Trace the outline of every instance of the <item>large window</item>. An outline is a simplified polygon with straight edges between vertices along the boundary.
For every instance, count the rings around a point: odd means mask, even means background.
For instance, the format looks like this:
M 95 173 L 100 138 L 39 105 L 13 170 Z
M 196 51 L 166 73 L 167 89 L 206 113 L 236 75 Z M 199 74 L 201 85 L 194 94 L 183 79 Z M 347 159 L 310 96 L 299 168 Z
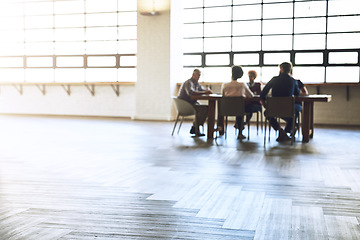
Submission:
M 360 52 L 360 23 L 360 1 L 355 0 L 235 0 L 184 0 L 184 37 L 183 44 L 185 77 L 189 77 L 191 69 L 200 68 L 203 72 L 203 81 L 228 81 L 230 77 L 229 67 L 233 65 L 242 65 L 245 71 L 252 69 L 258 71 L 260 80 L 266 82 L 278 73 L 278 64 L 284 61 L 291 61 L 294 65 L 294 77 L 300 79 L 306 83 L 343 82 L 359 82 Z
M 0 81 L 13 82 L 100 82 L 136 81 L 137 10 L 137 2 L 125 0 L 0 0 Z

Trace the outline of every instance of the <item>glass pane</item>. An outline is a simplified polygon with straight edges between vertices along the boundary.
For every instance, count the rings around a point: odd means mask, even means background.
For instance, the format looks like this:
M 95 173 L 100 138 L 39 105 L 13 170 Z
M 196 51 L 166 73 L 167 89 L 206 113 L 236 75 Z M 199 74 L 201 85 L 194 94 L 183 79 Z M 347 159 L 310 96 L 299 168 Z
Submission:
M 263 10 L 263 14 L 264 18 L 291 18 L 293 15 L 293 4 L 291 3 L 280 3 L 278 4 L 264 4 Z
M 245 5 L 243 6 L 234 6 L 233 9 L 233 19 L 236 20 L 240 20 L 257 19 L 261 19 L 261 5 Z
M 261 33 L 261 22 L 260 20 L 258 21 L 247 21 L 233 22 L 233 34 L 234 36 L 238 36 L 243 35 L 241 36 L 248 35 L 260 35 Z
M 120 59 L 120 66 L 136 66 L 137 64 L 137 57 L 135 56 L 121 56 Z
M 117 68 L 118 76 L 117 80 L 120 82 L 135 82 L 137 79 L 137 69 L 135 68 L 119 68 L 118 70 Z
M 26 59 L 27 67 L 52 67 L 53 65 L 53 58 L 51 57 L 27 57 Z
M 24 82 L 25 78 L 24 77 L 24 69 L 0 69 L 0 74 L 2 77 L 0 78 L 0 82 Z
M 1 57 L 0 60 L 0 67 L 23 67 L 23 58 L 21 57 L 5 57 L 7 58 Z
M 0 37 L 1 35 L 0 42 L 8 43 L 15 42 L 23 42 L 24 40 L 24 31 L 22 30 L 18 30 L 12 31 L 7 30 L 3 31 L 0 31 Z
M 290 19 L 287 19 L 283 20 L 264 20 L 263 23 L 263 34 L 292 34 L 293 30 L 293 21 Z
M 184 32 L 183 30 L 183 35 L 185 38 L 188 37 L 202 37 L 203 35 L 203 24 L 184 24 L 183 26 Z
M 202 8 L 200 9 L 185 9 L 183 12 L 183 19 L 184 23 L 199 22 L 203 22 L 203 10 Z
M 264 56 L 264 64 L 275 64 L 277 65 L 283 62 L 287 62 L 290 61 L 290 53 L 265 53 Z
M 329 55 L 329 63 L 332 64 L 357 64 L 358 62 L 358 53 L 356 52 L 330 52 Z
M 294 49 L 298 50 L 315 49 L 324 49 L 325 47 L 325 34 L 315 34 L 313 35 L 295 35 L 294 40 Z
M 326 18 L 304 18 L 300 19 L 295 19 L 294 26 L 294 32 L 297 33 L 325 33 L 326 29 Z
M 26 43 L 25 46 L 25 54 L 28 55 L 52 55 L 54 51 L 54 43 L 50 42 L 42 43 Z
M 84 65 L 84 58 L 82 57 L 57 57 L 56 59 L 56 63 L 57 67 L 83 67 Z
M 94 28 L 87 28 L 86 31 L 86 40 L 116 40 L 118 36 L 116 35 L 118 34 L 117 29 L 116 27 L 98 27 Z
M 83 14 L 78 14 L 74 15 L 55 15 L 55 27 L 59 28 L 60 27 L 73 27 L 71 28 L 78 27 L 84 27 L 85 23 L 85 18 Z
M 231 23 L 229 22 L 221 22 L 219 23 L 205 23 L 204 26 L 204 33 L 205 37 L 224 36 L 231 36 Z
M 236 5 L 241 4 L 249 4 L 260 3 L 263 1 L 261 0 L 233 0 L 233 4 L 235 5 L 236 3 Z
M 116 41 L 97 41 L 95 42 L 86 42 L 86 53 L 89 54 L 112 54 L 116 53 L 117 49 L 118 49 L 117 45 L 118 45 Z
M 307 2 L 296 2 L 295 5 L 295 17 L 303 17 L 322 16 L 326 16 L 326 1 L 311 1 Z
M 116 82 L 117 80 L 117 69 L 115 68 L 96 68 L 90 69 L 92 68 L 88 68 L 85 70 L 86 74 L 86 82 Z
M 290 35 L 286 35 L 282 36 L 264 36 L 263 39 L 263 50 L 291 50 L 292 48 L 292 36 Z
M 137 23 L 137 13 L 135 12 L 125 12 L 121 13 L 121 11 L 118 15 L 118 25 L 122 26 L 123 25 L 136 25 Z M 108 22 L 112 21 L 113 16 L 109 16 L 109 20 Z M 103 25 L 105 25 L 105 21 L 104 24 L 100 24 Z M 113 15 L 116 16 L 116 14 Z
M 53 4 L 52 2 L 48 2 L 30 3 L 26 3 L 25 1 L 25 15 L 40 15 L 53 14 Z
M 323 64 L 323 53 L 296 53 L 295 58 L 295 63 L 298 64 Z
M 114 67 L 116 64 L 116 60 L 115 56 L 88 56 L 87 61 L 87 65 L 90 67 Z
M 213 8 L 205 8 L 204 11 L 204 20 L 205 22 L 216 21 L 230 21 L 231 19 L 231 7 L 215 7 Z
M 55 41 L 83 41 L 85 38 L 85 30 L 82 28 L 72 28 L 70 29 L 55 29 Z
M 7 17 L 0 15 L 0 29 L 8 29 L 12 30 L 19 29 L 19 30 L 24 28 L 24 18 L 22 17 Z
M 71 68 L 65 69 L 67 68 L 63 68 L 59 69 L 55 69 L 55 82 L 84 82 L 85 80 L 85 69 L 81 68 Z
M 0 44 L 0 56 L 11 56 L 20 55 L 24 55 L 24 44 L 22 43 L 4 43 Z
M 228 65 L 230 62 L 230 58 L 228 54 L 209 54 L 205 56 L 205 64 L 210 66 L 211 65 Z
M 325 80 L 325 68 L 323 67 L 300 67 L 296 66 L 293 70 L 293 77 L 300 80 L 304 83 L 323 83 Z
M 202 56 L 200 55 L 184 55 L 183 57 L 183 61 L 185 66 L 201 66 L 202 62 Z
M 261 38 L 260 36 L 258 37 L 234 37 L 232 43 L 232 50 L 235 51 L 256 51 L 261 50 Z
M 0 16 L 21 16 L 24 14 L 24 10 L 23 8 L 24 4 L 22 3 L 6 3 L 0 2 Z
M 117 0 L 101 0 L 101 5 L 99 1 L 100 0 L 86 0 L 86 11 L 87 13 L 96 12 L 110 12 L 117 11 Z
M 204 41 L 204 51 L 207 52 L 222 52 L 231 51 L 231 39 L 230 37 L 226 37 L 224 38 L 205 38 Z
M 356 48 L 360 48 L 360 33 L 346 33 L 344 34 L 328 34 L 328 36 L 327 47 L 330 49 L 345 49 Z
M 87 14 L 86 17 L 86 26 L 116 26 L 117 24 L 117 14 L 115 13 L 102 13 L 98 14 Z M 122 26 L 124 23 L 119 19 L 119 24 L 120 22 Z M 124 14 L 124 13 L 120 14 L 119 13 L 119 17 Z M 125 23 L 128 22 L 130 21 L 125 21 Z M 122 17 L 121 20 L 123 20 Z
M 292 0 L 263 0 L 264 3 L 281 2 L 292 2 Z
M 223 1 L 215 0 L 204 0 L 204 6 L 207 7 L 218 6 L 222 6 L 231 5 L 232 3 L 232 1 L 230 0 L 221 0 Z
M 359 81 L 359 67 L 328 67 L 326 73 L 326 82 L 349 82 L 358 83 Z M 344 77 L 344 73 L 346 73 L 346 77 Z
M 203 50 L 203 39 L 201 38 L 197 39 L 184 39 L 183 42 L 183 51 L 184 53 L 195 52 L 202 52 Z
M 136 11 L 137 9 L 137 1 L 122 0 L 118 0 L 119 11 Z
M 25 19 L 25 28 L 52 28 L 53 26 L 53 16 L 26 16 Z
M 266 83 L 270 81 L 274 76 L 278 76 L 279 74 L 279 67 L 262 67 L 261 70 L 260 78 L 259 80 L 262 82 Z M 259 78 L 259 76 L 257 77 Z
M 209 82 L 227 82 L 231 80 L 231 68 L 229 67 L 209 67 L 203 69 L 202 74 L 200 81 Z
M 85 43 L 83 42 L 56 42 L 54 43 L 55 47 L 55 54 L 60 55 L 80 54 L 85 54 Z
M 125 27 L 119 27 L 118 30 L 118 39 L 125 39 L 123 40 L 132 39 L 137 39 L 137 27 L 135 26 L 129 26 Z
M 55 14 L 67 14 L 80 13 L 84 13 L 85 8 L 84 7 L 84 2 L 83 0 L 80 0 L 76 1 L 55 1 L 54 4 L 54 10 Z
M 360 14 L 360 2 L 357 0 L 331 0 L 330 2 L 329 0 L 328 10 L 328 14 L 331 15 L 337 15 L 356 14 Z
M 183 7 L 186 8 L 192 8 L 199 7 L 203 7 L 203 0 L 193 0 L 189 1 L 183 1 Z
M 259 54 L 234 54 L 234 60 L 233 60 L 235 65 L 258 65 L 259 63 Z
M 360 16 L 347 16 L 345 17 L 329 17 L 328 20 L 328 32 L 345 32 L 360 31 L 360 25 L 358 24 L 353 24 L 360 22 Z
M 39 69 L 33 68 L 35 69 L 25 69 L 25 81 L 28 82 L 54 82 L 54 69 Z
M 118 48 L 117 53 L 124 54 L 133 54 L 137 52 L 137 41 L 135 40 L 131 40 L 133 41 L 119 41 L 118 44 Z
M 25 33 L 25 41 L 29 42 L 34 41 L 53 41 L 54 37 L 53 36 L 53 29 L 40 29 L 36 30 L 26 30 Z

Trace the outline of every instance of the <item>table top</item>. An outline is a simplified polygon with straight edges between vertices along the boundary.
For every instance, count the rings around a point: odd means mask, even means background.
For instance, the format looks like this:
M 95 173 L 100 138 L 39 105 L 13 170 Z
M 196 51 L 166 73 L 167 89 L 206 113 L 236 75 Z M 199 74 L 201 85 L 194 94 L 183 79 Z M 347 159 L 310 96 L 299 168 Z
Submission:
M 323 94 L 309 94 L 311 95 L 306 95 L 296 96 L 295 99 L 297 101 L 306 101 L 315 102 L 313 101 L 320 102 L 330 102 L 332 97 L 331 95 Z M 222 97 L 222 94 L 203 94 L 199 95 L 193 95 L 192 94 L 191 99 L 198 100 L 216 100 Z M 255 95 L 254 97 L 248 99 L 255 100 L 261 100 L 260 96 L 259 95 Z

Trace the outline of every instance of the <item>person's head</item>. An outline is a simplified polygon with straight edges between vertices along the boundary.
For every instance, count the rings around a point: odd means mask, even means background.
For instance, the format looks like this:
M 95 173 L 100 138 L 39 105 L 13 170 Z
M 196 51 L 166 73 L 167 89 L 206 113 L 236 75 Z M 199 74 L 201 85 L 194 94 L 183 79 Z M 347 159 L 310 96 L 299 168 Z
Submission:
M 284 73 L 288 74 L 292 73 L 292 67 L 293 67 L 291 62 L 284 62 L 279 65 L 280 69 L 280 73 Z
M 253 83 L 257 76 L 257 72 L 254 70 L 250 70 L 248 73 L 249 80 L 251 84 Z
M 195 69 L 193 70 L 192 79 L 193 79 L 197 81 L 198 81 L 201 75 L 201 71 L 199 69 Z
M 239 66 L 233 66 L 232 69 L 232 78 L 233 80 L 237 80 L 237 79 L 242 77 L 243 75 L 243 71 L 241 67 Z

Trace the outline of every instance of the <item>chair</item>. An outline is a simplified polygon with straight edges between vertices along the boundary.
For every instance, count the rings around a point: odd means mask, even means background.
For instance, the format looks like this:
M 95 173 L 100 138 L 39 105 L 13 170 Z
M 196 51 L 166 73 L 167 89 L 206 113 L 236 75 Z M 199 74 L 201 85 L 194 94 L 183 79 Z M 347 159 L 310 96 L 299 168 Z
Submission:
M 258 136 L 259 126 L 259 114 L 260 116 L 260 123 L 261 131 L 263 131 L 263 116 L 262 107 L 260 111 L 253 112 L 251 113 L 256 113 L 256 122 L 257 130 L 257 134 Z M 250 124 L 250 120 L 252 119 L 249 119 L 246 124 L 248 124 L 249 127 Z M 246 112 L 246 114 L 250 113 L 251 112 Z
M 244 97 L 223 97 L 219 99 L 218 104 L 218 115 L 220 116 L 224 116 L 225 118 L 225 139 L 227 136 L 227 132 L 228 116 L 243 117 L 245 116 L 245 106 Z M 249 138 L 249 124 L 248 126 L 248 140 Z
M 293 97 L 267 97 L 266 102 L 265 120 L 264 141 L 264 146 L 266 143 L 266 131 L 268 118 L 292 118 L 291 140 L 291 144 L 293 144 L 295 137 L 294 135 L 296 115 L 295 106 L 295 98 Z M 270 133 L 271 127 L 269 121 L 269 142 L 270 140 Z
M 177 133 L 179 133 L 184 117 L 187 116 L 196 115 L 196 111 L 192 104 L 184 100 L 180 99 L 176 97 L 172 97 L 175 103 L 176 107 L 178 113 L 176 119 L 171 135 L 173 135 L 178 121 L 180 116 L 181 116 L 181 121 Z M 195 129 L 199 129 L 197 127 L 196 116 L 195 119 Z

